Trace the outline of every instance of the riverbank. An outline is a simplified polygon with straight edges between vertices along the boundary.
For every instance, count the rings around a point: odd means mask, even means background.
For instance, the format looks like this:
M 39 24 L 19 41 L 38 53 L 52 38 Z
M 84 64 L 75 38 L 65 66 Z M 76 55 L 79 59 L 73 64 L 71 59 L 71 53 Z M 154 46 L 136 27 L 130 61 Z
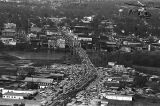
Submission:
M 126 66 L 131 67 L 135 65 L 135 66 L 139 66 L 150 67 L 160 68 L 160 63 L 159 65 L 160 57 L 160 51 L 150 51 L 152 52 L 144 51 L 140 51 L 128 53 L 124 52 L 117 51 L 113 52 L 102 52 L 96 51 L 94 52 L 90 51 L 88 52 L 90 59 L 91 57 L 91 61 L 97 66 L 106 67 L 109 61 L 110 62 L 117 62 L 117 64 L 121 64 Z
M 133 65 L 132 67 L 136 69 L 137 71 L 141 72 L 152 75 L 156 75 L 160 76 L 160 68 L 156 67 L 151 67 L 143 66 Z
M 0 75 L 16 75 L 17 69 L 17 67 L 26 65 L 37 66 L 53 65 L 54 63 L 65 64 L 78 64 L 81 62 L 76 60 L 78 60 L 78 56 L 73 55 L 69 53 L 61 52 L 55 52 L 57 51 L 49 52 L 32 52 L 16 51 L 3 51 L 1 52 L 0 53 Z

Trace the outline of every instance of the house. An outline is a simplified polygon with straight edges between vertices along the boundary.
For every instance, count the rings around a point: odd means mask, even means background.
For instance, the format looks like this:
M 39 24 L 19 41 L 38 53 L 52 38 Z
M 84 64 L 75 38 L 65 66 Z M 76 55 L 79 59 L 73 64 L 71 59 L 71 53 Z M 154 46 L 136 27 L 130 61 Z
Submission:
M 152 75 L 149 79 L 149 81 L 159 81 L 160 77 L 155 75 Z
M 120 87 L 120 82 L 118 81 L 107 81 L 103 83 L 105 84 L 104 85 L 107 87 Z
M 19 3 L 24 2 L 21 0 L 0 0 L 6 2 Z
M 10 38 L 5 37 L 5 38 L 2 37 L 1 39 L 0 37 L 0 41 L 5 45 L 11 45 L 15 46 L 17 42 L 16 41 L 15 39 L 8 37 Z
M 93 20 L 94 16 L 87 16 L 89 17 L 85 16 L 81 21 L 84 23 L 91 23 Z
M 56 40 L 48 40 L 48 48 L 56 48 L 57 43 Z
M 81 41 L 92 41 L 92 38 L 90 37 L 80 37 L 79 35 L 78 40 Z
M 5 23 L 4 26 L 5 29 L 16 29 L 16 24 L 12 23 Z
M 60 48 L 65 48 L 65 39 L 57 39 L 57 47 Z
M 116 63 L 114 62 L 108 62 L 108 65 L 113 67 L 113 65 L 114 67 Z
M 14 29 L 6 29 L 2 30 L 2 36 L 5 37 L 15 37 L 16 33 L 16 30 Z
M 77 25 L 77 26 L 72 27 L 74 28 L 70 28 L 72 29 L 74 33 L 79 35 L 81 33 L 86 33 L 84 34 L 89 33 L 91 32 L 91 28 L 87 26 Z
M 42 28 L 36 27 L 31 27 L 30 30 L 32 32 L 38 33 L 42 31 Z
M 28 83 L 28 82 L 32 82 L 36 84 L 38 84 L 39 88 L 44 88 L 48 87 L 52 85 L 54 80 L 50 78 L 36 78 L 30 77 L 26 77 L 24 81 Z
M 4 30 L 2 30 L 2 37 L 15 37 L 16 33 L 16 24 L 12 23 L 5 23 L 4 26 Z
M 123 41 L 123 45 L 133 47 L 137 47 L 143 45 L 139 42 L 127 41 Z
M 23 93 L 18 93 L 8 92 L 4 94 L 3 93 L 3 98 L 6 99 L 24 99 L 29 97 L 30 95 L 31 94 Z
M 28 34 L 27 38 L 28 37 L 29 39 L 33 38 L 32 39 L 37 37 L 37 34 L 32 33 Z
M 124 46 L 120 48 L 121 51 L 126 52 L 131 52 L 131 48 L 129 47 Z
M 123 72 L 126 71 L 126 67 L 125 69 L 124 65 L 115 65 L 113 68 L 113 70 L 118 71 L 118 72 L 123 71 Z
M 50 28 L 46 28 L 48 29 L 45 29 L 45 34 L 48 36 L 59 35 L 60 34 L 57 29 Z

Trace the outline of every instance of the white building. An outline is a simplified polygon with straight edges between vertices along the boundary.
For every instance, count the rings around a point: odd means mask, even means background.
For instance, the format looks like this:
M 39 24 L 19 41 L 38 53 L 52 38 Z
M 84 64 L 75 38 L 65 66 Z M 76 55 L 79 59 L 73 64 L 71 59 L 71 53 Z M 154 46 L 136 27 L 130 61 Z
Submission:
M 3 98 L 6 99 L 23 99 L 28 98 L 30 94 L 22 93 L 18 93 L 8 92 L 4 94 L 3 93 Z
M 20 90 L 8 89 L 2 89 L 2 94 L 9 93 L 7 92 L 17 93 L 21 93 L 32 94 L 32 95 L 38 92 L 35 90 Z
M 0 41 L 5 45 L 11 45 L 15 46 L 17 42 L 12 38 L 0 38 Z
M 116 63 L 114 62 L 108 62 L 108 65 L 113 67 L 113 65 L 114 67 Z
M 57 42 L 57 46 L 60 48 L 65 48 L 65 39 L 58 39 Z
M 26 106 L 42 106 L 40 102 L 35 100 L 31 100 L 21 99 L 6 99 L 0 98 L 0 105 L 3 106 L 22 106 L 22 104 L 25 104 L 23 106 L 25 105 Z
M 78 40 L 81 41 L 92 41 L 92 38 L 90 37 L 78 37 Z
M 16 29 L 16 24 L 12 23 L 5 23 L 4 26 L 4 28 L 13 29 L 11 28 Z
M 112 95 L 104 93 L 102 93 L 102 96 L 106 98 L 106 99 L 113 100 L 127 101 L 133 101 L 133 96 L 125 95 Z
M 57 29 L 46 29 L 45 32 L 46 35 L 51 36 L 60 35 L 60 34 Z

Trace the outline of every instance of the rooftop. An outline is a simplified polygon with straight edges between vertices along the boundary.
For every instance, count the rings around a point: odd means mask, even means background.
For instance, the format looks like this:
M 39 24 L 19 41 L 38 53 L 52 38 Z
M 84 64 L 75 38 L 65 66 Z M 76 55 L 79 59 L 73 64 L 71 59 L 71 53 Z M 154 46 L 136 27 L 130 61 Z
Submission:
M 34 82 L 47 83 L 52 83 L 54 80 L 50 78 L 38 78 L 26 77 L 24 81 L 29 82 Z
M 25 97 L 29 96 L 29 94 L 23 93 L 18 93 L 8 92 L 2 95 L 16 96 L 21 96 Z
M 4 90 L 15 90 L 15 91 L 29 91 L 29 92 L 37 92 L 37 90 L 32 90 L 32 89 L 22 89 L 22 88 L 16 88 L 16 89 L 14 89 L 13 87 L 12 88 L 6 87 L 3 88 Z M 2 87 L 1 87 L 2 88 Z
M 41 32 L 42 28 L 36 27 L 32 27 L 30 28 L 31 32 Z
M 15 29 L 5 29 L 1 31 L 4 32 L 8 32 L 15 33 L 16 32 Z
M 7 106 L 8 105 L 12 105 L 13 106 L 13 104 L 17 104 L 24 103 L 25 105 L 26 106 L 41 106 L 40 102 L 39 101 L 31 100 L 20 100 L 22 99 L 17 100 L 13 99 L 15 100 L 11 99 L 4 99 L 0 98 L 0 105 Z

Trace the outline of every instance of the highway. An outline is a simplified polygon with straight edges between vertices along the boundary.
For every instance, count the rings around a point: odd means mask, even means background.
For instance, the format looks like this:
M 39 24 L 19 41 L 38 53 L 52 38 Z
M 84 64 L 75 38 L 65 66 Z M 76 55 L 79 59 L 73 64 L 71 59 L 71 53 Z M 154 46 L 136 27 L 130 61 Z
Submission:
M 82 47 L 81 49 L 81 44 L 77 39 L 77 35 L 76 35 L 72 33 L 67 28 L 63 27 L 64 28 L 58 28 L 60 32 L 61 32 L 65 39 L 65 40 L 69 47 L 73 49 L 73 51 L 74 51 L 78 54 L 82 61 L 82 66 L 85 66 L 83 77 L 82 75 L 77 81 L 76 79 L 75 83 L 69 84 L 71 86 L 68 86 L 64 93 L 63 93 L 59 95 L 56 98 L 48 97 L 48 100 L 49 98 L 47 106 L 59 106 L 59 103 L 63 104 L 68 102 L 71 98 L 77 94 L 78 92 L 87 88 L 88 89 L 94 85 L 98 83 L 99 79 L 99 78 L 98 74 L 99 75 L 97 70 L 92 63 L 89 58 L 86 52 Z

